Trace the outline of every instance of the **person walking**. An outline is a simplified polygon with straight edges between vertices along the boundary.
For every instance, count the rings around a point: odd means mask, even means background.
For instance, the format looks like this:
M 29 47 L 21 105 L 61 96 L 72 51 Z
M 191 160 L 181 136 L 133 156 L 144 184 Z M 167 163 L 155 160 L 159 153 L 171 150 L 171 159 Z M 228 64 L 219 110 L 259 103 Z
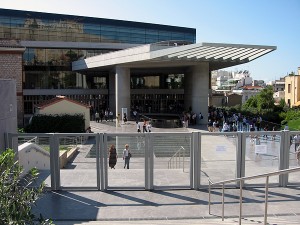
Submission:
M 137 132 L 140 133 L 141 131 L 141 127 L 139 122 L 137 120 L 136 122 L 137 128 Z
M 111 169 L 115 169 L 115 166 L 117 162 L 117 154 L 116 150 L 115 145 L 112 144 L 109 150 L 109 166 Z
M 143 127 L 143 133 L 147 132 L 147 122 L 144 118 Z
M 98 124 L 99 122 L 100 116 L 97 110 L 95 114 L 95 119 Z
M 298 134 L 295 136 L 294 136 L 293 140 L 294 138 L 295 148 L 295 153 L 297 151 L 298 147 L 299 145 L 300 147 L 300 134 Z
M 129 145 L 127 144 L 126 143 L 125 148 L 123 151 L 123 160 L 125 160 L 124 166 L 124 170 L 126 166 L 128 170 L 129 168 L 129 166 L 131 155 L 129 148 Z
M 103 110 L 101 110 L 100 113 L 99 117 L 100 115 L 100 122 L 102 123 L 104 116 Z
M 151 123 L 150 120 L 147 124 L 147 132 L 149 132 L 150 134 L 151 130 L 152 126 L 151 127 Z

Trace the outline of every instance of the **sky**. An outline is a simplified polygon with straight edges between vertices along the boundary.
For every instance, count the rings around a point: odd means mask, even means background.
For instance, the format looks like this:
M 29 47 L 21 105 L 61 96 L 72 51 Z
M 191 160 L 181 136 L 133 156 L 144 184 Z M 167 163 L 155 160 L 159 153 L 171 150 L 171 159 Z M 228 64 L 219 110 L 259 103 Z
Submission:
M 298 75 L 298 67 L 300 67 L 300 0 L 83 0 L 5 0 L 0 0 L 0 8 L 34 11 L 64 14 L 133 21 L 184 27 L 196 28 L 196 42 L 222 43 L 277 46 L 276 50 L 249 63 L 224 69 L 228 71 L 244 70 L 248 70 L 254 79 L 270 81 L 283 77 L 292 72 Z

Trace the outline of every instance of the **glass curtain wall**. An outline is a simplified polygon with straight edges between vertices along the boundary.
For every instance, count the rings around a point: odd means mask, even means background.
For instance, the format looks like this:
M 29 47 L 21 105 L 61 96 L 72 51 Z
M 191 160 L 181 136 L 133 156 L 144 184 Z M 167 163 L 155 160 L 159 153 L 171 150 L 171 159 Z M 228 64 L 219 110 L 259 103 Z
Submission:
M 194 44 L 196 37 L 196 30 L 191 28 L 187 28 L 171 26 L 134 22 L 85 17 L 65 15 L 54 14 L 1 9 L 0 12 L 0 38 L 6 38 L 33 41 L 56 41 L 79 42 L 95 42 L 118 43 L 134 43 L 143 44 L 152 43 L 169 40 L 183 40 Z
M 183 112 L 184 108 L 184 74 L 159 74 L 155 75 L 131 75 L 131 89 L 141 90 L 141 93 L 135 94 L 131 94 L 131 108 L 136 110 L 140 113 L 167 113 L 178 114 Z M 152 89 L 153 91 L 148 91 L 145 89 Z

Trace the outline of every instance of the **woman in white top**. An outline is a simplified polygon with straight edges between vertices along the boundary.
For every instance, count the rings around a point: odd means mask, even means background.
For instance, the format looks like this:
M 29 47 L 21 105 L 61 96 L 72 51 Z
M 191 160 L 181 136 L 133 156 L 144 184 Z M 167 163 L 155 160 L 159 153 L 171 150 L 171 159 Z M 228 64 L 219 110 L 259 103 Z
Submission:
M 129 165 L 131 154 L 129 149 L 129 145 L 127 144 L 126 143 L 125 148 L 123 151 L 123 160 L 125 160 L 124 166 L 124 170 L 127 165 L 127 169 L 129 169 Z

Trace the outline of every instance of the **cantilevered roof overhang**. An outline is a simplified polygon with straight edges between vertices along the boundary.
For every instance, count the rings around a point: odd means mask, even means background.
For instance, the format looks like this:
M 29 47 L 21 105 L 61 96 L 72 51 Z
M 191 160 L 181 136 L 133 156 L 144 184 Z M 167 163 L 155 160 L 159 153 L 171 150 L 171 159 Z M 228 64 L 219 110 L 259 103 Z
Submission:
M 264 55 L 276 50 L 276 46 L 245 45 L 239 44 L 206 43 L 199 43 L 179 46 L 175 43 L 171 44 L 173 46 L 158 43 L 154 44 L 149 44 L 104 54 L 73 62 L 72 67 L 73 71 L 96 70 L 105 70 L 117 66 L 121 66 L 133 68 L 169 67 L 179 67 L 196 65 L 202 62 L 209 62 L 209 67 L 210 71 L 220 69 L 245 63 L 252 61 Z

